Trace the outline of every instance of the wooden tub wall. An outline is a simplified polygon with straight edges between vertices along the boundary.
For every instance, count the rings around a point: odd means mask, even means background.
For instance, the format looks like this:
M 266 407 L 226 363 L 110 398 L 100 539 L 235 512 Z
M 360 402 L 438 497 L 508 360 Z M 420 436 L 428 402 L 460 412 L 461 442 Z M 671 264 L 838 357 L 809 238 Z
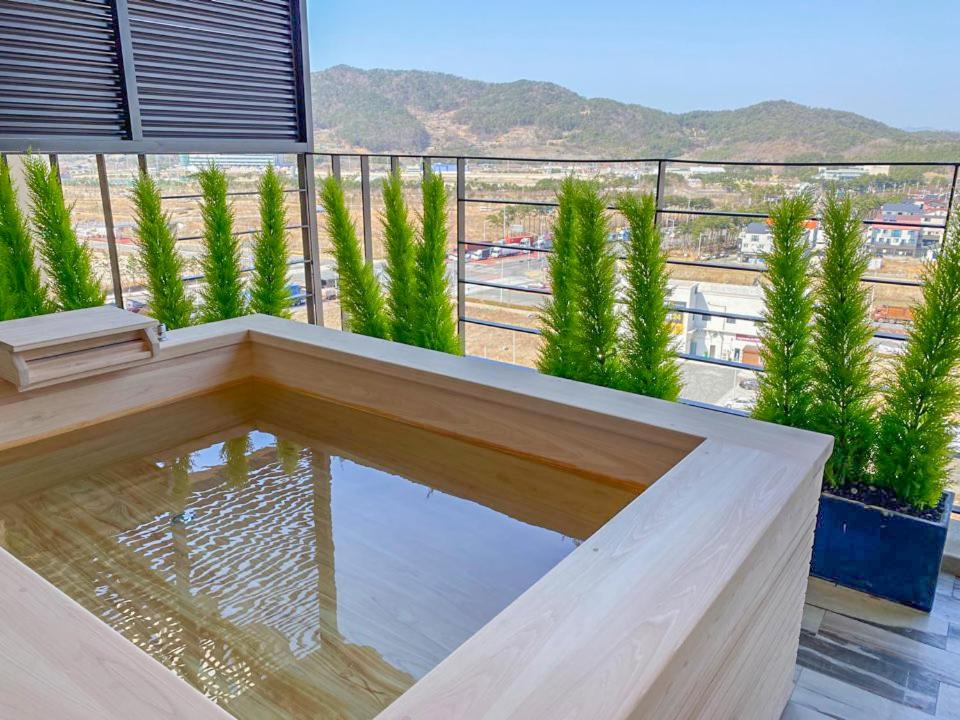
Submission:
M 382 713 L 382 718 L 756 718 L 776 720 L 790 693 L 820 479 L 832 442 L 826 437 L 543 376 L 524 369 L 445 355 L 261 315 L 172 332 L 150 364 L 23 394 L 0 384 L 0 448 L 11 448 L 230 385 L 271 384 L 589 474 L 646 491 Z M 19 717 L 174 718 L 226 717 L 220 709 L 4 552 L 0 564 L 5 581 L 0 592 L 0 655 L 18 649 L 0 668 L 0 709 Z M 250 415 L 269 419 L 268 393 L 250 392 Z M 46 690 L 50 682 L 64 689 L 70 711 Z M 222 422 L 235 422 L 246 410 L 231 406 Z M 199 427 L 218 420 L 196 418 Z

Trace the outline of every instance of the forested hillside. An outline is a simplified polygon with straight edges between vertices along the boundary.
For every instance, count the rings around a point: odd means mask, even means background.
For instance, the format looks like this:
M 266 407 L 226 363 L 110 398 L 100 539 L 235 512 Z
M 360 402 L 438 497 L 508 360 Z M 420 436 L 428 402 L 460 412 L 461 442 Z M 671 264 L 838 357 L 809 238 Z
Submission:
M 512 154 L 583 157 L 685 157 L 740 160 L 957 160 L 960 156 L 960 133 L 900 130 L 850 112 L 813 108 L 779 99 L 729 111 L 700 111 L 678 114 L 612 100 L 585 98 L 556 84 L 521 80 L 509 83 L 487 83 L 439 73 L 416 71 L 367 70 L 338 66 L 312 74 L 313 110 L 319 149 L 364 150 L 372 152 Z

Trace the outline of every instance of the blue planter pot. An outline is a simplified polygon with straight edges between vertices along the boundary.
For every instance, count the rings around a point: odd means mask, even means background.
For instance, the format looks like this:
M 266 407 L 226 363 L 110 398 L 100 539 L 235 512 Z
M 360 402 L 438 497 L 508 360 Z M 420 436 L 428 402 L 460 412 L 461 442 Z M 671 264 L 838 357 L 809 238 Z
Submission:
M 933 605 L 954 494 L 946 493 L 943 516 L 935 522 L 872 506 L 824 492 L 821 496 L 811 566 L 811 575 L 928 612 Z

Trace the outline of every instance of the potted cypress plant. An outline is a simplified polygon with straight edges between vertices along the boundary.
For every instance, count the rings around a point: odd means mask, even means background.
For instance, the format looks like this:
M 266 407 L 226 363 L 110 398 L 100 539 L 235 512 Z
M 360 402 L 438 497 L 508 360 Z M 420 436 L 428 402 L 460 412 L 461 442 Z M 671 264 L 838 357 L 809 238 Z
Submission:
M 394 341 L 409 344 L 415 344 L 415 323 L 418 298 L 416 283 L 416 256 L 415 233 L 410 221 L 403 193 L 403 183 L 398 169 L 387 177 L 383 184 L 384 209 L 381 214 L 385 252 L 387 262 L 386 271 L 390 282 L 386 301 L 391 321 L 391 336 Z
M 576 380 L 578 365 L 574 344 L 578 319 L 575 299 L 577 294 L 576 285 L 577 280 L 573 247 L 576 219 L 575 203 L 579 185 L 573 177 L 567 177 L 563 181 L 557 195 L 558 204 L 553 225 L 553 251 L 549 259 L 549 272 L 552 294 L 541 310 L 540 317 L 543 328 L 541 345 L 538 360 L 538 368 L 542 373 Z
M 822 498 L 814 549 L 813 572 L 818 576 L 926 611 L 933 605 L 954 494 L 945 490 L 956 414 L 960 409 L 960 383 L 955 372 L 960 359 L 960 223 L 955 222 L 937 260 L 926 267 L 921 302 L 914 309 L 914 324 L 902 356 L 882 387 L 883 402 L 877 420 L 872 476 L 864 482 L 861 470 L 849 485 L 830 489 Z
M 617 388 L 621 381 L 618 347 L 619 318 L 616 311 L 616 257 L 608 241 L 610 232 L 606 209 L 606 202 L 595 183 L 581 181 L 581 188 L 575 200 L 576 223 L 572 247 L 577 279 L 577 292 L 574 299 L 578 321 L 573 328 L 574 353 L 579 366 L 577 379 L 593 384 Z
M 193 303 L 187 295 L 182 278 L 184 269 L 184 259 L 177 250 L 169 214 L 163 211 L 160 190 L 148 173 L 142 172 L 134 183 L 132 195 L 134 201 L 137 241 L 139 254 L 136 260 L 146 277 L 146 286 L 150 296 L 149 313 L 169 330 L 185 327 L 191 324 L 194 311 Z
M 403 197 L 403 187 L 399 174 L 391 174 L 383 186 L 384 210 L 381 214 L 387 258 L 388 289 L 385 297 L 371 265 L 363 260 L 355 225 L 349 214 L 340 182 L 331 176 L 321 186 L 320 196 L 338 270 L 347 330 L 357 333 L 454 354 L 460 353 L 456 329 L 453 304 L 449 296 L 446 266 L 447 229 L 446 224 L 447 193 L 440 174 L 430 174 L 422 182 L 423 211 L 420 215 L 420 232 L 415 235 Z
M 48 297 L 47 289 L 41 279 L 33 240 L 28 223 L 19 206 L 15 188 L 8 163 L 0 158 L 0 256 L 3 265 L 2 276 L 6 299 L 5 303 L 7 319 L 30 317 L 53 312 L 55 307 Z
M 422 185 L 423 210 L 420 216 L 421 230 L 414 260 L 414 278 L 419 297 L 413 313 L 413 332 L 414 344 L 426 348 L 454 354 L 460 353 L 455 320 L 455 309 L 449 294 L 446 263 L 447 245 L 446 205 L 447 193 L 442 176 L 438 173 L 430 173 L 424 179 Z
M 67 204 L 56 168 L 49 166 L 38 156 L 27 156 L 24 162 L 33 215 L 33 221 L 39 240 L 39 250 L 57 297 L 57 308 L 66 311 L 104 305 L 106 294 L 93 271 L 89 248 L 78 240 L 72 221 L 72 206 Z
M 656 206 L 653 194 L 636 195 L 624 194 L 617 198 L 617 208 L 629 225 L 630 233 L 624 265 L 625 315 L 617 312 L 616 257 L 610 243 L 606 203 L 596 183 L 567 176 L 557 192 L 558 204 L 553 226 L 554 242 L 549 264 L 552 294 L 539 315 L 543 329 L 537 368 L 543 373 L 668 400 L 676 400 L 682 385 L 668 317 L 668 283 L 667 260 L 656 224 Z
M 656 224 L 656 201 L 651 193 L 640 195 L 624 195 L 618 200 L 617 208 L 628 222 L 630 230 L 625 272 L 627 289 L 627 332 L 623 342 L 621 388 L 631 392 L 668 400 L 676 400 L 681 390 L 680 371 L 672 345 L 672 334 L 668 318 L 668 281 L 667 256 L 662 247 L 661 236 Z
M 344 329 L 358 334 L 385 339 L 390 338 L 390 323 L 380 287 L 371 265 L 364 262 L 361 252 L 355 224 L 349 213 L 341 183 L 331 175 L 321 185 L 320 198 L 326 219 L 327 230 L 333 246 L 333 254 L 336 261 L 340 288 L 346 323 Z
M 922 302 L 914 311 L 915 323 L 902 356 L 882 389 L 882 407 L 878 410 L 871 376 L 869 298 L 861 280 L 869 259 L 862 245 L 862 222 L 849 199 L 831 193 L 826 199 L 822 222 L 827 244 L 816 289 L 810 286 L 810 258 L 802 234 L 802 220 L 810 213 L 809 201 L 802 198 L 782 201 L 772 211 L 774 242 L 770 255 L 764 352 L 765 369 L 754 417 L 834 435 L 834 450 L 826 465 L 811 566 L 813 575 L 929 612 L 933 602 L 953 496 L 944 492 L 955 415 L 960 409 L 960 386 L 954 372 L 960 359 L 960 230 L 956 224 L 938 260 L 926 268 Z
M 254 236 L 253 259 L 253 271 L 250 286 L 250 310 L 254 313 L 266 314 L 290 319 L 293 301 L 287 283 L 289 255 L 286 236 L 287 219 L 282 180 L 271 163 L 261 176 L 258 185 L 260 228 Z
M 224 171 L 212 163 L 197 174 L 202 197 L 201 206 L 204 252 L 200 263 L 206 283 L 201 291 L 200 318 L 202 322 L 212 322 L 241 316 L 247 314 L 242 277 L 240 242 L 233 230 L 234 216 L 233 208 L 228 199 L 228 181 Z
M 763 290 L 765 306 L 761 354 L 765 371 L 758 379 L 759 387 L 753 418 L 801 428 L 810 427 L 813 398 L 811 383 L 814 373 L 814 355 L 810 325 L 813 315 L 813 301 L 810 285 L 810 256 L 805 234 L 804 222 L 812 213 L 812 202 L 806 194 L 782 200 L 771 208 L 772 248 L 765 258 L 769 270 Z

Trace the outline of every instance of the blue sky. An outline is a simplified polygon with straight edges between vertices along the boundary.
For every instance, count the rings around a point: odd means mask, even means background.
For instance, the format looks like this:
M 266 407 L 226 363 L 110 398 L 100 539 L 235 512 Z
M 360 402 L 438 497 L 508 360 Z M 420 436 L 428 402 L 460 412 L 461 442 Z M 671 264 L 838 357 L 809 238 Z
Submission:
M 344 63 L 360 67 L 435 70 L 488 81 L 550 80 L 590 97 L 608 97 L 676 112 L 698 109 L 729 109 L 769 99 L 787 99 L 810 105 L 854 111 L 899 127 L 927 127 L 960 130 L 960 77 L 956 70 L 960 44 L 960 0 L 801 0 L 788 3 L 781 0 L 598 0 L 572 3 L 559 0 L 498 0 L 427 2 L 420 0 L 308 0 L 312 69 Z

